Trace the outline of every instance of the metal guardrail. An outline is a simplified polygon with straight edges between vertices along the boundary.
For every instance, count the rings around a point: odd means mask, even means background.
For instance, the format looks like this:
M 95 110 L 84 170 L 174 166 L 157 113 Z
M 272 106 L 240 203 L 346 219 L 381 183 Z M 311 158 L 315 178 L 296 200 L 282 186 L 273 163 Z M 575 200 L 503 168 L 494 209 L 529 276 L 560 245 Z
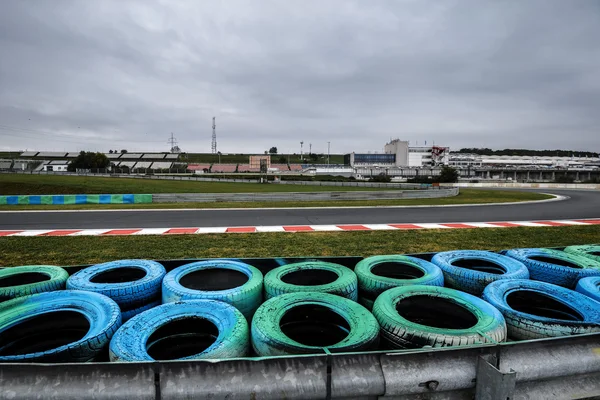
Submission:
M 266 399 L 453 399 L 541 399 L 592 398 L 600 395 L 600 334 L 587 335 L 489 345 L 451 348 L 385 352 L 312 355 L 212 361 L 177 361 L 146 363 L 103 363 L 58 365 L 46 364 L 0 364 L 0 399 L 123 399 Z
M 152 194 L 152 202 L 161 203 L 202 202 L 250 202 L 273 201 L 316 201 L 349 200 L 416 199 L 451 197 L 459 194 L 459 188 L 445 188 L 447 189 L 427 190 L 412 190 L 404 191 L 400 190 L 386 191 L 375 191 L 305 192 L 283 192 L 261 193 L 193 193 L 171 194 Z

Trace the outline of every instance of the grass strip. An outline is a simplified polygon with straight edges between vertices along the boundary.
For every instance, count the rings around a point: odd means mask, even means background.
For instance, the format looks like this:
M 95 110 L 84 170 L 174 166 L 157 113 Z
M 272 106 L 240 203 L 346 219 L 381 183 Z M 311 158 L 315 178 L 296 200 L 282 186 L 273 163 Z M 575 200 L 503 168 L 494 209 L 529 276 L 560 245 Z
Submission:
M 66 210 L 89 209 L 155 209 L 196 208 L 269 208 L 292 207 L 334 207 L 357 206 L 403 206 L 426 205 L 445 205 L 478 204 L 513 202 L 543 200 L 553 198 L 553 196 L 534 192 L 467 189 L 461 189 L 459 195 L 454 197 L 431 199 L 368 200 L 328 201 L 287 201 L 265 202 L 226 202 L 204 203 L 160 203 L 138 204 L 88 204 L 55 206 L 57 205 L 0 205 L 0 210 L 16 211 L 23 210 L 46 210 L 55 209 Z
M 344 187 L 311 185 L 304 186 L 300 185 L 272 184 L 215 182 L 197 181 L 179 181 L 130 178 L 44 175 L 6 174 L 0 174 L 0 195 L 77 194 L 137 194 L 160 193 L 253 193 L 276 192 L 320 192 L 397 190 L 392 188 Z
M 382 254 L 398 254 L 441 251 L 460 249 L 482 249 L 497 250 L 520 247 L 553 247 L 600 242 L 600 225 L 590 226 L 498 228 L 442 230 L 413 230 L 353 232 L 218 234 L 159 236 L 89 237 L 0 237 L 0 266 L 8 266 L 42 264 L 69 265 L 96 263 L 120 259 L 136 258 L 159 259 L 239 257 L 340 256 L 366 256 Z

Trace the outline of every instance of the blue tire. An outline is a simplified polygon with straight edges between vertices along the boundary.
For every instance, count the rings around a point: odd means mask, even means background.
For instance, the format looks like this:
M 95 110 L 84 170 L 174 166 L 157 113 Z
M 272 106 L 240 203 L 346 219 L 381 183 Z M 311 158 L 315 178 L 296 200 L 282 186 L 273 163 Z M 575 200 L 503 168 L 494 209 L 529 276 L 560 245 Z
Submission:
M 486 251 L 470 250 L 453 251 L 441 252 L 434 255 L 431 262 L 438 266 L 443 271 L 445 286 L 456 289 L 478 296 L 480 296 L 487 285 L 494 281 L 504 279 L 529 279 L 529 272 L 526 266 L 521 262 L 513 258 L 498 254 Z
M 87 362 L 92 360 L 105 349 L 113 335 L 121 325 L 121 313 L 117 304 L 109 298 L 100 294 L 89 292 L 64 290 L 19 297 L 0 304 L 0 362 L 35 362 L 44 363 Z
M 358 280 L 358 290 L 359 302 L 364 306 L 371 310 L 374 302 L 380 294 L 389 289 L 396 287 L 410 285 L 444 286 L 444 277 L 440 268 L 428 261 L 414 257 L 399 255 L 384 255 L 368 257 L 362 260 L 357 264 L 354 271 Z
M 102 294 L 111 298 L 120 306 L 123 312 L 137 309 L 146 305 L 160 300 L 161 283 L 166 273 L 164 266 L 157 262 L 149 260 L 120 260 L 91 266 L 71 275 L 67 281 L 67 289 L 90 291 Z
M 254 313 L 262 301 L 263 275 L 257 268 L 241 262 L 228 260 L 213 260 L 190 263 L 179 267 L 169 272 L 165 277 L 163 281 L 162 300 L 163 304 L 185 300 L 212 300 L 223 301 L 236 307 L 250 322 Z
M 556 285 L 528 280 L 502 280 L 491 283 L 484 291 L 483 298 L 499 310 L 504 315 L 507 325 L 509 337 L 518 340 L 534 339 L 600 332 L 600 308 L 597 302 L 582 294 Z
M 160 300 L 158 301 L 152 302 L 135 309 L 130 310 L 126 311 L 122 311 L 122 322 L 124 323 L 133 317 L 145 311 L 158 306 L 162 303 L 161 302 Z
M 565 287 L 570 289 L 574 289 L 578 281 L 583 278 L 591 276 L 600 276 L 600 263 L 594 261 L 585 257 L 556 250 L 541 248 L 508 249 L 506 255 L 524 263 L 529 270 L 530 278 L 534 280 L 546 282 Z
M 490 304 L 473 295 L 449 288 L 432 286 L 403 286 L 390 289 L 380 295 L 374 303 L 373 314 L 381 326 L 381 339 L 389 348 L 396 349 L 421 348 L 425 346 L 439 347 L 462 346 L 486 343 L 498 343 L 506 340 L 506 325 L 502 314 Z
M 30 265 L 28 266 L 20 266 L 0 269 L 0 301 L 2 301 L 18 297 L 64 289 L 69 276 L 66 270 L 58 266 L 42 265 Z
M 576 287 L 576 291 L 585 295 L 599 302 L 600 302 L 600 277 L 587 277 L 589 278 L 584 278 L 579 281 Z
M 249 348 L 249 328 L 245 317 L 234 307 L 226 303 L 212 300 L 195 300 L 159 305 L 132 318 L 121 327 L 112 338 L 109 349 L 110 361 L 138 361 L 216 359 L 223 359 L 243 357 L 247 355 Z

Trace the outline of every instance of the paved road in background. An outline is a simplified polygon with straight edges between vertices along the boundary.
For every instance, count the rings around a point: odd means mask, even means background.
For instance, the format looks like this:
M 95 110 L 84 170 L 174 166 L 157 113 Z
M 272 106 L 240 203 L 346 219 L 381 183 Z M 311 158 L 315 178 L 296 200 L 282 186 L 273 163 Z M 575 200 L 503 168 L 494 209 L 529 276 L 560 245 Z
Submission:
M 539 191 L 570 197 L 566 200 L 540 203 L 510 205 L 436 207 L 420 208 L 416 207 L 398 208 L 389 207 L 357 208 L 339 208 L 232 210 L 176 210 L 102 211 L 20 212 L 0 213 L 0 230 L 63 229 L 94 229 L 137 228 L 251 226 L 288 225 L 421 223 L 480 222 L 502 221 L 568 220 L 600 217 L 600 191 L 568 190 L 548 190 Z

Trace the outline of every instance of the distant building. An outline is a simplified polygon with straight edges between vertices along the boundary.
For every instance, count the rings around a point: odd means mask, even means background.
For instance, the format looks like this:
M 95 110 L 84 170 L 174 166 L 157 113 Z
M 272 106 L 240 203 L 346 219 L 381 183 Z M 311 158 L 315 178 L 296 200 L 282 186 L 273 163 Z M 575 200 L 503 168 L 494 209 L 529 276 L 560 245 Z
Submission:
M 261 160 L 265 160 L 267 164 L 267 168 L 271 168 L 271 156 L 269 155 L 254 155 L 249 158 L 250 169 L 256 169 L 260 170 L 261 164 Z
M 67 172 L 68 168 L 68 163 L 54 164 L 55 163 L 51 164 L 47 164 L 43 165 L 42 170 L 46 172 Z
M 410 147 L 408 141 L 402 141 L 398 139 L 394 139 L 384 145 L 384 154 L 377 153 L 373 154 L 355 153 L 345 154 L 344 163 L 353 167 L 381 167 L 385 168 L 402 167 L 427 167 L 443 165 L 448 165 L 449 161 L 449 147 L 435 146 L 424 146 Z

